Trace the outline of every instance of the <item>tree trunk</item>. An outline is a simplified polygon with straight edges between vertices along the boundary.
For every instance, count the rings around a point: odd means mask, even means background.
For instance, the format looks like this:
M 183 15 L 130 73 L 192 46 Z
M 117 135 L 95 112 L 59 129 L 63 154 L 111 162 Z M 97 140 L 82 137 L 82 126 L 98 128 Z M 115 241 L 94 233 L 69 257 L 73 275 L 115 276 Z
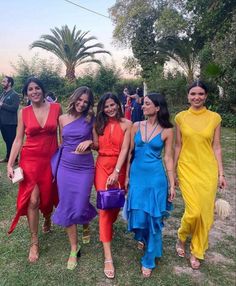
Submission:
M 69 82 L 71 82 L 75 81 L 76 77 L 75 76 L 75 67 L 73 66 L 67 66 L 66 69 L 66 73 L 65 77 L 67 78 Z

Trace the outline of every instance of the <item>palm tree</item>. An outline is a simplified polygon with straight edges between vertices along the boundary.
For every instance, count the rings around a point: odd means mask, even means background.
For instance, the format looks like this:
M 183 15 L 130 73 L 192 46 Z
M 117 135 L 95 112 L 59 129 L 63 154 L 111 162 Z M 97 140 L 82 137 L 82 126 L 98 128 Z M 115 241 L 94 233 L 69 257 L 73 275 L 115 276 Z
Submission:
M 44 49 L 54 54 L 65 64 L 66 68 L 66 77 L 69 81 L 73 81 L 75 78 L 75 68 L 80 65 L 86 63 L 95 62 L 93 63 L 101 64 L 101 61 L 95 58 L 95 55 L 100 54 L 109 54 L 111 53 L 103 49 L 104 45 L 98 42 L 93 42 L 97 40 L 96 37 L 92 36 L 86 37 L 89 32 L 83 32 L 80 30 L 76 30 L 76 26 L 73 27 L 72 32 L 67 25 L 61 27 L 61 29 L 57 28 L 51 29 L 52 35 L 47 34 L 40 36 L 41 40 L 34 41 L 30 46 L 31 49 L 36 47 Z M 89 43 L 92 41 L 93 43 Z
M 165 55 L 170 59 L 174 60 L 183 70 L 185 77 L 190 84 L 193 80 L 195 75 L 199 68 L 199 65 L 198 52 L 197 48 L 194 48 L 194 43 L 190 40 L 187 38 L 182 38 L 182 39 L 175 36 L 169 37 L 164 38 L 157 43 L 157 51 Z

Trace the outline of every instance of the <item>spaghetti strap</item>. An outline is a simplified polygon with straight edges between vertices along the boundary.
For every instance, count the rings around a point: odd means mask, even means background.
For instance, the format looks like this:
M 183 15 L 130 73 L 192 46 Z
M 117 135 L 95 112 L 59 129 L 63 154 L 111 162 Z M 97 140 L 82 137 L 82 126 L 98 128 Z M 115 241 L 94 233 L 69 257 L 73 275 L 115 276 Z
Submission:
M 141 121 L 137 122 L 139 123 L 138 126 L 138 131 L 140 131 Z

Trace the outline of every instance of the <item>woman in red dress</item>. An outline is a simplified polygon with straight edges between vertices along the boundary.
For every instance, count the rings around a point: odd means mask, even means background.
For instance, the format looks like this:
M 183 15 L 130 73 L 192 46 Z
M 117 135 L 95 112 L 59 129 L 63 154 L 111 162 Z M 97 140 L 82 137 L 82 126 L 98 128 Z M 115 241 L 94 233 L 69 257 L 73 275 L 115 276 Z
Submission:
M 55 185 L 52 182 L 52 175 L 50 161 L 58 146 L 57 139 L 57 134 L 58 118 L 61 113 L 61 106 L 57 103 L 50 103 L 45 100 L 45 90 L 40 80 L 36 78 L 29 78 L 23 89 L 23 94 L 28 96 L 29 100 L 31 101 L 31 105 L 24 108 L 19 112 L 17 134 L 11 152 L 7 167 L 7 172 L 10 179 L 14 176 L 13 166 L 19 152 L 20 152 L 20 159 L 19 166 L 23 169 L 24 179 L 19 185 L 19 189 L 17 201 L 17 211 L 10 228 L 8 232 L 9 234 L 13 231 L 17 224 L 20 216 L 27 215 L 31 236 L 31 241 L 28 259 L 30 263 L 37 261 L 39 257 L 38 232 L 39 214 L 39 209 L 43 214 L 45 219 L 42 231 L 47 232 L 50 230 L 51 222 L 50 218 L 53 207 L 57 202 L 57 193 Z M 24 143 L 24 135 L 26 139 Z
M 121 105 L 117 97 L 110 93 L 108 93 L 102 96 L 98 104 L 95 128 L 98 135 L 98 157 L 96 162 L 95 175 L 95 186 L 96 190 L 103 190 L 110 186 L 117 185 L 118 181 L 122 189 L 124 188 L 126 172 L 126 160 L 130 142 L 130 132 L 132 124 L 131 122 L 123 117 Z M 103 210 L 99 210 L 99 222 L 100 240 L 103 244 L 104 256 L 104 273 L 107 278 L 114 278 L 115 272 L 113 264 L 111 249 L 111 245 L 113 230 L 113 224 L 116 220 L 120 210 L 118 207 L 117 209 Z

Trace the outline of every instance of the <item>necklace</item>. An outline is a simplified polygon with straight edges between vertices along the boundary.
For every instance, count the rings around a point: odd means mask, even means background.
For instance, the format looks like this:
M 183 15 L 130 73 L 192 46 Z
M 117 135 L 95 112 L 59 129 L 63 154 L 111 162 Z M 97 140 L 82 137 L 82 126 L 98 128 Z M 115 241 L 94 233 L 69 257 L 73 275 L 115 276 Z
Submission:
M 153 134 L 158 126 L 159 125 L 158 122 L 156 124 L 149 135 L 148 137 L 147 130 L 147 122 L 146 120 L 145 131 L 145 142 L 147 142 L 148 143 Z

